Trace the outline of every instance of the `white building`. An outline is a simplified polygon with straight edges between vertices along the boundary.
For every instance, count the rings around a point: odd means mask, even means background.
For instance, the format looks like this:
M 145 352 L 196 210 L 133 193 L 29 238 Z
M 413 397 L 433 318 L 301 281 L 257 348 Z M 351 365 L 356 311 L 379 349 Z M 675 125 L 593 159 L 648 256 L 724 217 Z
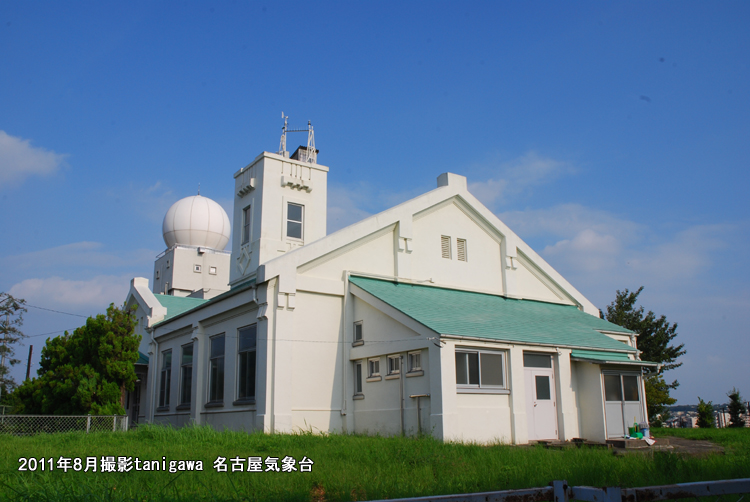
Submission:
M 232 257 L 222 251 L 229 231 L 206 198 L 187 198 L 174 205 L 164 222 L 166 250 L 156 261 L 153 293 L 146 278 L 133 278 L 127 304 L 137 305 L 138 329 L 143 336 L 140 387 L 128 398 L 128 411 L 136 421 L 209 424 L 216 427 L 281 432 L 300 430 L 414 434 L 423 431 L 442 439 L 523 444 L 531 440 L 586 438 L 599 441 L 624 435 L 628 423 L 645 421 L 642 368 L 652 364 L 639 361 L 635 334 L 599 318 L 599 310 L 582 295 L 468 191 L 465 177 L 449 173 L 438 176 L 437 189 L 326 236 L 327 166 L 265 152 L 235 174 Z

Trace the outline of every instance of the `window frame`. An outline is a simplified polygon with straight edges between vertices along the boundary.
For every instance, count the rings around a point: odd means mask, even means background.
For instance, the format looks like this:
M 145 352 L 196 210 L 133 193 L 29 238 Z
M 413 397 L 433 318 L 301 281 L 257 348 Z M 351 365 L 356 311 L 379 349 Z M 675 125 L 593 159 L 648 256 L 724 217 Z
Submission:
M 407 353 L 407 374 L 419 372 L 423 370 L 421 363 L 421 359 L 422 351 L 413 351 Z M 413 358 L 415 358 L 419 361 L 417 365 L 413 365 Z
M 363 364 L 361 360 L 355 362 L 354 367 L 354 390 L 353 399 L 364 399 L 363 388 Z
M 249 243 L 251 236 L 251 228 L 252 216 L 251 209 L 252 205 L 249 205 L 242 209 L 242 214 L 243 222 L 241 238 L 241 245 L 243 246 Z
M 223 406 L 224 391 L 225 383 L 224 379 L 225 373 L 226 338 L 224 332 L 213 336 L 209 338 L 209 349 L 208 354 L 209 358 L 208 392 L 208 401 L 207 405 Z M 214 342 L 218 342 L 219 338 L 222 340 L 223 348 L 221 355 L 214 354 Z M 215 378 L 220 380 L 220 385 L 215 382 Z M 216 364 L 216 375 L 214 375 L 214 364 Z
M 195 347 L 193 342 L 181 346 L 180 376 L 179 397 L 178 409 L 181 407 L 185 407 L 189 408 L 192 402 L 192 373 Z M 184 361 L 186 356 L 185 351 L 188 347 L 190 350 L 190 361 L 188 362 Z M 186 385 L 186 380 L 189 380 L 189 385 Z
M 286 201 L 285 216 L 285 224 L 284 234 L 287 239 L 292 239 L 298 241 L 304 241 L 304 235 L 305 205 L 301 203 L 297 202 L 290 201 Z M 296 206 L 300 207 L 301 211 L 300 221 L 295 220 L 291 220 L 289 214 L 289 210 L 290 206 Z M 290 235 L 289 228 L 289 222 L 299 224 L 300 228 L 300 236 L 298 237 Z
M 352 346 L 359 346 L 364 344 L 363 333 L 363 322 L 364 321 L 360 320 L 353 323 L 353 331 L 352 335 L 353 337 Z M 357 336 L 359 333 L 359 337 Z
M 396 354 L 394 355 L 387 355 L 387 376 L 400 376 L 401 372 L 401 360 L 402 354 Z
M 380 356 L 375 358 L 367 358 L 368 368 L 368 379 L 377 378 L 381 378 L 380 367 Z
M 456 387 L 458 393 L 477 393 L 500 394 L 510 394 L 507 363 L 508 359 L 508 354 L 507 350 L 498 350 L 470 347 L 456 347 L 455 352 L 456 368 Z M 501 371 L 502 385 L 482 384 L 482 354 L 489 356 L 501 356 Z M 467 383 L 459 383 L 458 366 L 458 354 L 477 354 L 477 366 L 476 371 L 479 382 L 477 384 Z M 469 383 L 471 374 L 470 361 L 467 356 L 466 372 L 467 380 Z
M 170 403 L 171 379 L 171 371 L 172 349 L 169 349 L 162 351 L 162 366 L 160 375 L 159 409 L 169 409 Z
M 257 322 L 237 329 L 237 338 L 238 342 L 237 349 L 237 398 L 233 404 L 252 404 L 256 403 L 257 387 Z M 254 330 L 253 340 L 251 347 L 241 348 L 242 336 L 241 332 L 244 330 Z M 242 358 L 250 357 L 251 353 L 253 358 L 252 367 L 252 371 L 247 371 L 245 377 L 246 378 L 245 385 L 245 395 L 242 395 L 242 383 L 243 363 L 246 364 L 250 361 Z M 252 395 L 248 395 L 249 386 L 249 382 L 252 382 Z

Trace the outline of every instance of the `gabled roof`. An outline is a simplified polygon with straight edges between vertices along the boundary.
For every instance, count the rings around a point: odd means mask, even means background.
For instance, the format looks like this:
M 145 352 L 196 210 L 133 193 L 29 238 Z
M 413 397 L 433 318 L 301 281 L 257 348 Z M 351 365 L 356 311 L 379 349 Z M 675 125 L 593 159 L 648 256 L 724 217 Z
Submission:
M 601 333 L 603 331 L 630 334 L 629 330 L 581 311 L 572 306 L 537 301 L 512 299 L 495 295 L 430 286 L 396 282 L 359 276 L 350 276 L 351 283 L 437 333 L 443 335 L 451 335 L 511 342 L 539 344 L 551 346 L 595 349 L 620 352 L 637 352 L 634 348 Z
M 159 294 L 154 295 L 161 305 L 167 309 L 167 314 L 161 322 L 164 322 L 185 312 L 206 303 L 208 300 L 204 299 L 174 296 Z

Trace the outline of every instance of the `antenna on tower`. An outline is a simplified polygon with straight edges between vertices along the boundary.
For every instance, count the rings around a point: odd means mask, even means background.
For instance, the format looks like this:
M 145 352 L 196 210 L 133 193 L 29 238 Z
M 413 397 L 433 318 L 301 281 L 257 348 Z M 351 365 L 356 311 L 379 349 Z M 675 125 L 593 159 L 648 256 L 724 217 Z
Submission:
M 292 157 L 298 160 L 305 161 L 313 164 L 317 164 L 317 151 L 315 147 L 314 131 L 310 121 L 308 121 L 308 127 L 305 129 L 288 129 L 288 118 L 282 111 L 282 117 L 284 120 L 284 124 L 282 128 L 282 132 L 279 150 L 277 154 L 288 158 L 289 154 L 286 148 L 286 134 L 289 132 L 308 132 L 308 138 L 306 150 L 304 153 L 298 151 L 299 155 L 296 151 L 295 154 L 300 156 L 300 158 Z M 300 147 L 301 149 L 305 147 Z
M 200 182 L 198 185 L 198 196 L 200 196 Z
M 285 116 L 283 110 L 281 113 L 282 119 L 284 119 L 284 124 L 282 128 L 282 133 L 281 137 L 279 151 L 276 153 L 284 157 L 290 157 L 286 149 L 286 135 L 288 127 L 288 116 Z

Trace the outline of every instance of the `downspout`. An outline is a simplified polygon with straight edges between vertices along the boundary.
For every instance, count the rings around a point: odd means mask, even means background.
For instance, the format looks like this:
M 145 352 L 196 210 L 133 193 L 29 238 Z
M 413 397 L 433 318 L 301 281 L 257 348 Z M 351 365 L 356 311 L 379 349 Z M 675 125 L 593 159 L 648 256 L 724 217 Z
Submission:
M 344 295 L 342 309 L 342 330 L 343 346 L 341 363 L 342 367 L 342 404 L 340 413 L 342 417 L 342 430 L 346 434 L 348 427 L 347 418 L 343 418 L 347 416 L 347 383 L 348 379 L 347 372 L 347 361 L 349 358 L 351 345 L 346 343 L 348 339 L 347 335 L 350 323 L 347 317 L 349 304 L 349 271 L 347 270 L 344 277 Z
M 153 368 L 151 372 L 152 374 L 149 379 L 150 394 L 149 413 L 149 423 L 153 424 L 154 422 L 156 391 L 156 377 L 158 373 L 157 365 L 158 367 L 159 342 L 155 339 L 155 328 L 148 329 L 151 340 L 155 347 L 154 355 L 153 357 L 154 361 L 153 364 L 149 364 L 149 368 Z
M 400 428 L 402 437 L 405 433 L 404 414 L 405 410 L 404 395 L 404 365 L 403 367 L 404 359 L 403 354 L 399 354 L 399 378 L 400 386 L 399 384 L 400 392 Z

